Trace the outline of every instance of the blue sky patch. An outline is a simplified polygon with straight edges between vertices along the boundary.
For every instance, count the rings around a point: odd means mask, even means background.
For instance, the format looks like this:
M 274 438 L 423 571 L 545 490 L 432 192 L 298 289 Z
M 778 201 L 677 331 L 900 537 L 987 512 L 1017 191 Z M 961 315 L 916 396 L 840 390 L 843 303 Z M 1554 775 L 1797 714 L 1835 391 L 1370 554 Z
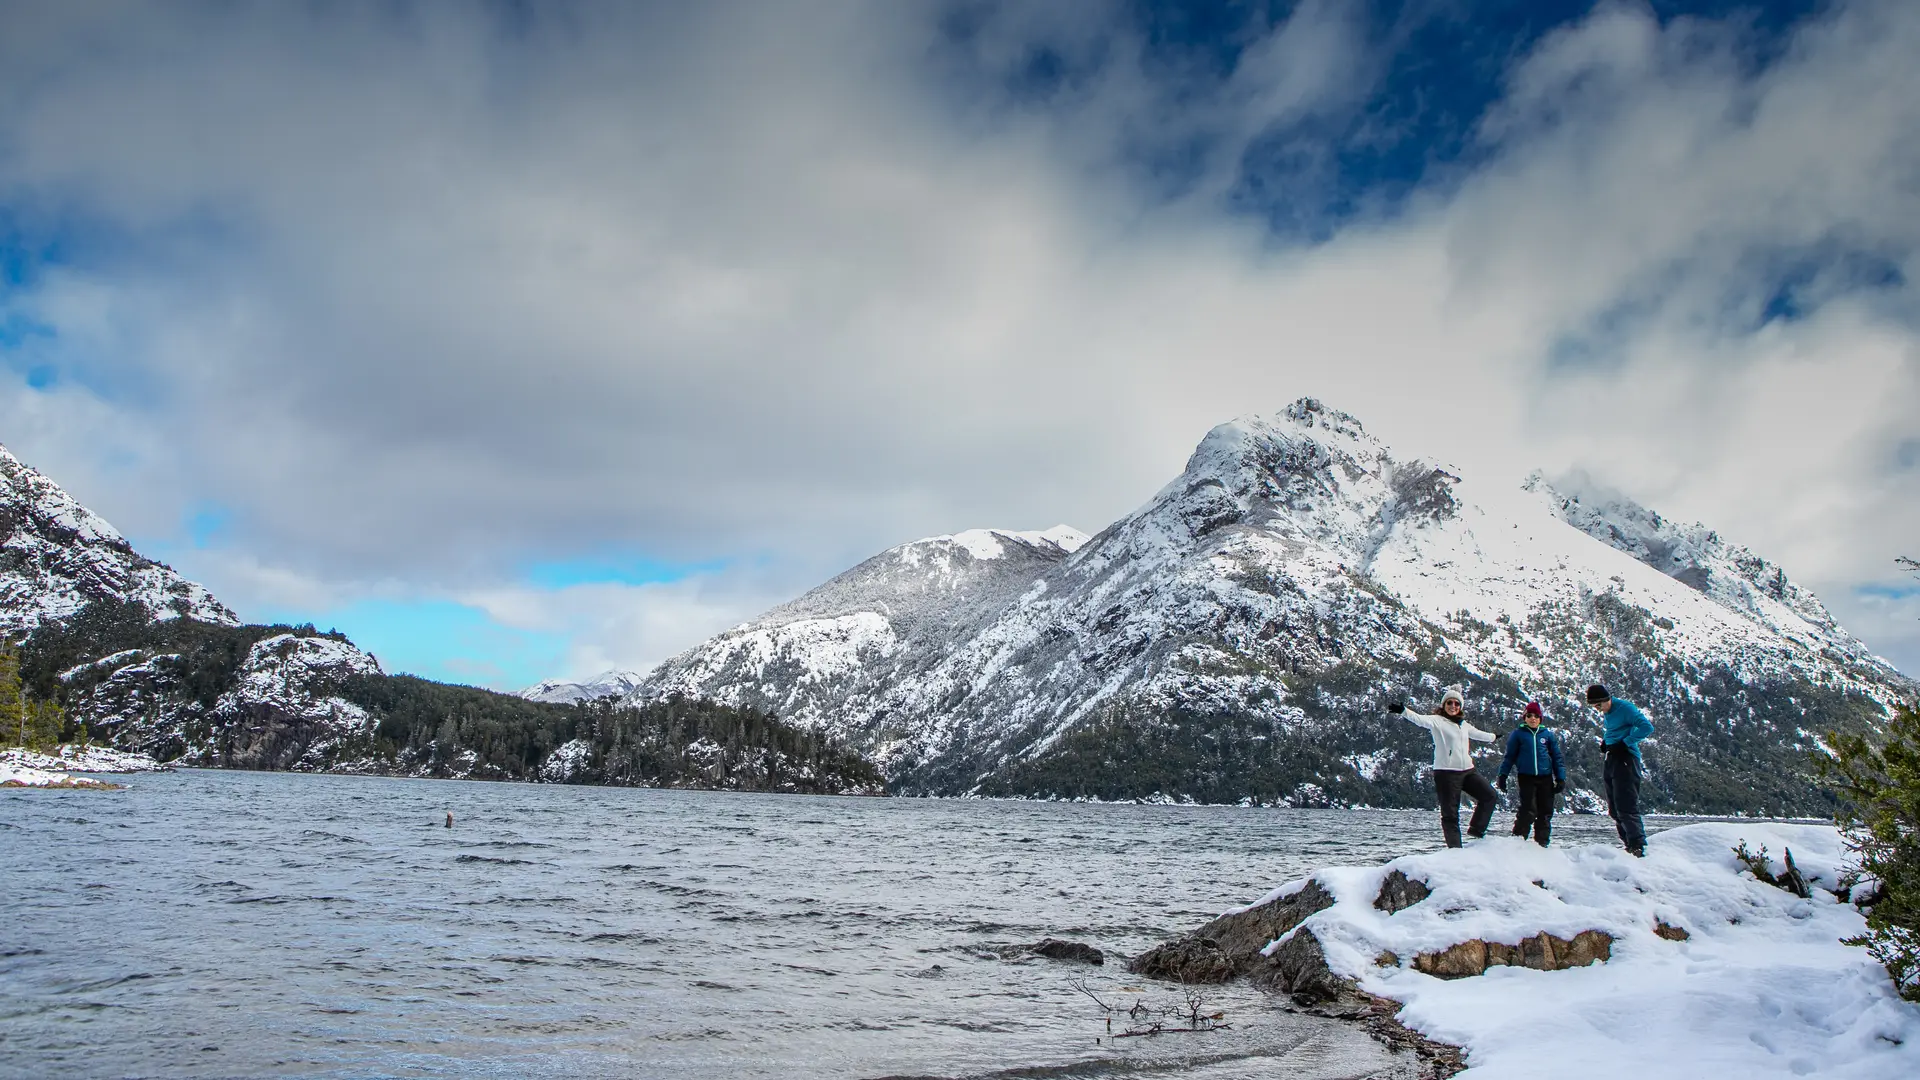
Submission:
M 231 527 L 235 516 L 232 510 L 217 503 L 200 503 L 190 510 L 183 523 L 183 529 L 190 544 L 197 549 L 204 549 L 212 546 L 226 535 Z
M 364 600 L 322 613 L 287 610 L 265 613 L 266 622 L 309 623 L 342 631 L 359 647 L 375 655 L 386 672 L 412 674 L 439 681 L 475 685 L 498 690 L 516 690 L 551 676 L 560 666 L 568 644 L 566 634 L 510 628 L 495 621 L 481 608 L 448 600 Z

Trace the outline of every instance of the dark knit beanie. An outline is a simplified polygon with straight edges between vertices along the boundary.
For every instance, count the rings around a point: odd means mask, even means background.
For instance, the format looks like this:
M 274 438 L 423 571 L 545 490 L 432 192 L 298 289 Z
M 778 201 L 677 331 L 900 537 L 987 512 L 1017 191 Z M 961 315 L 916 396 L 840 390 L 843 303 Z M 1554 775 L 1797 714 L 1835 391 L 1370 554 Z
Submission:
M 1588 686 L 1585 696 L 1587 703 L 1591 705 L 1596 705 L 1610 700 L 1610 694 L 1604 686 L 1597 684 Z
M 1524 715 L 1535 716 L 1543 716 L 1543 710 L 1540 704 L 1536 701 L 1531 701 L 1525 706 Z

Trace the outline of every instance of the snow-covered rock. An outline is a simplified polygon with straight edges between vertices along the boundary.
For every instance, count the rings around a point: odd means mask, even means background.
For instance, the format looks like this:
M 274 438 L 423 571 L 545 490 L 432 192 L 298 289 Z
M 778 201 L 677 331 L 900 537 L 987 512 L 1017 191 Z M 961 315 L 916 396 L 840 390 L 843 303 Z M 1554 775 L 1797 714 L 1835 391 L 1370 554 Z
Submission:
M 876 752 L 907 791 L 1067 794 L 1059 777 L 1086 771 L 1047 762 L 1100 755 L 1104 728 L 1123 721 L 1140 731 L 1199 718 L 1237 723 L 1232 742 L 1263 740 L 1279 771 L 1263 801 L 1319 797 L 1369 803 L 1383 787 L 1410 801 L 1423 789 L 1421 742 L 1377 718 L 1384 701 L 1466 680 L 1473 710 L 1547 701 L 1550 725 L 1589 735 L 1598 723 L 1576 700 L 1588 681 L 1609 682 L 1653 708 L 1671 773 L 1656 773 L 1655 790 L 1718 770 L 1762 810 L 1805 795 L 1773 754 L 1811 748 L 1807 725 L 1870 724 L 1916 685 L 1842 630 L 1816 599 L 1771 565 L 1699 528 L 1680 529 L 1631 503 L 1562 494 L 1537 477 L 1516 488 L 1481 485 L 1438 463 L 1397 458 L 1353 417 L 1304 398 L 1277 415 L 1246 417 L 1209 431 L 1180 475 L 1144 506 L 1086 541 L 990 530 L 933 538 L 889 550 L 789 603 L 665 662 L 632 695 L 637 701 L 679 694 L 765 708 L 795 722 L 832 731 Z M 1184 746 L 1229 737 L 1187 732 Z M 1731 730 L 1742 748 L 1731 757 L 1723 745 Z
M 90 602 L 105 599 L 137 603 L 157 618 L 189 617 L 222 624 L 237 624 L 238 617 L 200 585 L 182 578 L 168 567 L 138 554 L 113 526 L 81 505 L 57 484 L 0 447 L 0 633 L 29 631 L 43 621 L 68 617 Z
M 1268 959 L 1220 975 L 1273 968 L 1277 982 L 1305 973 L 1299 966 L 1282 976 L 1282 955 L 1313 955 L 1333 981 L 1405 1004 L 1397 1019 L 1433 1039 L 1465 1048 L 1472 1077 L 1631 1077 L 1684 1080 L 1707 1076 L 1814 1076 L 1886 1080 L 1920 1075 L 1920 1008 L 1899 999 L 1890 977 L 1865 951 L 1841 943 L 1865 929 L 1863 914 L 1834 893 L 1848 853 L 1833 827 L 1753 822 L 1692 824 L 1653 835 L 1644 860 L 1610 846 L 1541 849 L 1519 838 L 1495 837 L 1471 847 L 1397 859 L 1381 867 L 1332 867 L 1285 886 L 1217 922 L 1259 929 L 1261 910 L 1285 915 L 1266 944 L 1220 941 Z M 1806 900 L 1756 879 L 1732 853 L 1741 843 L 1770 849 L 1776 868 L 1787 849 L 1814 887 Z M 1384 887 L 1395 874 L 1428 887 L 1410 904 L 1380 904 Z M 1563 960 L 1527 954 L 1543 934 L 1574 947 Z M 1492 966 L 1484 962 L 1485 945 L 1513 947 Z

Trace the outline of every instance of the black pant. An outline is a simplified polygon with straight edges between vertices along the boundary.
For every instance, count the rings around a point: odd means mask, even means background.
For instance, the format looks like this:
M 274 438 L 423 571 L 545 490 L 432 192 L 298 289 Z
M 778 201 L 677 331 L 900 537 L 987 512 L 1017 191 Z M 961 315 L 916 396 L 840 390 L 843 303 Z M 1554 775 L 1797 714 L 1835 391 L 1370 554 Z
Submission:
M 1518 800 L 1512 834 L 1524 838 L 1531 830 L 1534 840 L 1544 848 L 1550 844 L 1550 823 L 1554 808 L 1553 778 L 1549 776 L 1536 776 L 1517 773 L 1518 789 Z
M 1460 797 L 1463 791 L 1476 802 L 1467 835 L 1477 839 L 1485 835 L 1497 801 L 1493 788 L 1472 769 L 1458 770 L 1444 770 L 1434 769 L 1433 774 L 1439 805 L 1443 832 L 1447 847 L 1462 847 L 1458 817 Z
M 1631 751 L 1619 744 L 1608 745 L 1603 777 L 1610 816 L 1614 821 L 1621 840 L 1629 851 L 1644 850 L 1646 840 L 1643 821 L 1638 802 L 1641 779 L 1638 759 Z

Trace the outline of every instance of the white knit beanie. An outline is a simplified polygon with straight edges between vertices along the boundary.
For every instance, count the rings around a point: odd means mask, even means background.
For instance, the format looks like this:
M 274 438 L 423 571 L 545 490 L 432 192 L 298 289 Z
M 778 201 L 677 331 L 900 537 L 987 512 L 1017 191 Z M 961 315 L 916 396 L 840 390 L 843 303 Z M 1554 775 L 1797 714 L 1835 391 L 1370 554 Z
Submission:
M 1464 694 L 1462 689 L 1458 684 L 1447 688 L 1443 695 L 1441 702 L 1442 708 L 1449 699 L 1460 703 L 1464 709 Z

